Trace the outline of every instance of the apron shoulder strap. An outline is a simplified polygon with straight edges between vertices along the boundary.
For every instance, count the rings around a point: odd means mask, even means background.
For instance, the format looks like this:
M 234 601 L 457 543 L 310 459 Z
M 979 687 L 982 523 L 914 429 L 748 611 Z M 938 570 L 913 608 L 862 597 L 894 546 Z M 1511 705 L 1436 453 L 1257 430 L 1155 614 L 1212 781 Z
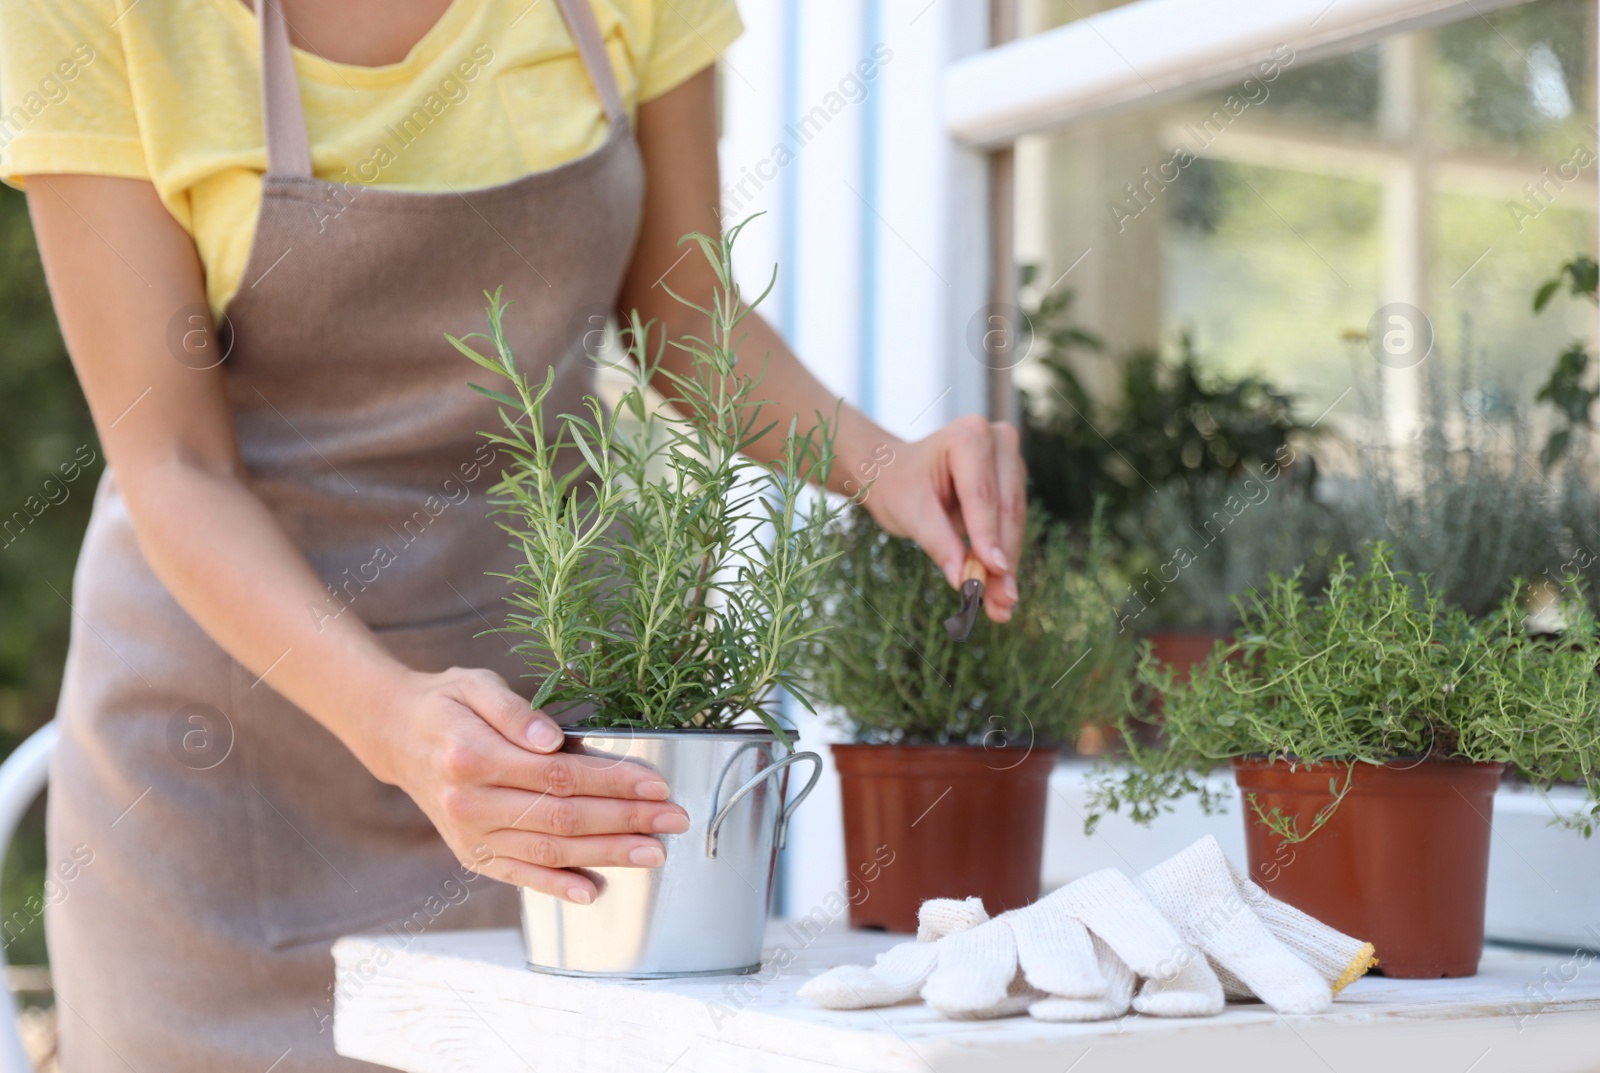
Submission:
M 625 120 L 626 115 L 613 68 L 589 0 L 558 0 L 565 22 L 577 46 L 592 83 L 602 101 L 608 118 L 613 125 Z
M 312 175 L 311 154 L 300 92 L 285 19 L 278 0 L 255 0 L 260 35 L 263 112 L 269 175 L 310 179 Z M 589 0 L 558 0 L 559 7 L 610 122 L 615 126 L 627 119 L 613 68 Z
M 311 157 L 301 98 L 286 23 L 278 0 L 254 0 L 257 10 L 261 49 L 262 99 L 269 175 L 308 178 L 312 176 Z

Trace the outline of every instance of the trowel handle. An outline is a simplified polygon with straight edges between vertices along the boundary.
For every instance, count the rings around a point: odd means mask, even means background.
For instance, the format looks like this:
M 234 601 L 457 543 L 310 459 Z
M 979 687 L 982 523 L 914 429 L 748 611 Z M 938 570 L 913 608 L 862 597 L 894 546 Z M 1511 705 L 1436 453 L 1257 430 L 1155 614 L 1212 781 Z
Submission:
M 974 553 L 969 551 L 966 556 L 963 569 L 962 578 L 963 582 L 975 580 L 981 582 L 987 582 L 987 569 Z

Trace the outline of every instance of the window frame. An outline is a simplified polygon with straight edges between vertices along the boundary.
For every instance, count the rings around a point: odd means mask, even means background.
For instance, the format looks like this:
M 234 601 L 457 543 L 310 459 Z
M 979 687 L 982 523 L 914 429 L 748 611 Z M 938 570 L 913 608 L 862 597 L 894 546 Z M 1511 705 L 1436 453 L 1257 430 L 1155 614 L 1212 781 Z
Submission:
M 1522 0 L 1137 0 L 1034 35 L 1000 43 L 949 63 L 943 75 L 944 120 L 951 139 L 965 147 L 990 151 L 1013 143 L 1018 137 L 1216 87 L 1248 73 L 1284 45 L 1294 50 L 1298 63 L 1348 51 L 1393 34 L 1430 27 L 1526 2 Z M 992 9 L 1013 4 L 1017 0 L 991 0 Z

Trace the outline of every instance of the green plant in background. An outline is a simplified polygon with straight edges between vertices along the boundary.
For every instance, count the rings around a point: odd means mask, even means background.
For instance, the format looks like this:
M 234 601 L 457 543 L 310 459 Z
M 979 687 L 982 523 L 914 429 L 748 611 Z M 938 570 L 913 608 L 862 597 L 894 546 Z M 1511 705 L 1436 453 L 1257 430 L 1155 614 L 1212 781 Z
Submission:
M 1600 387 L 1595 386 L 1589 370 L 1591 357 L 1583 340 L 1574 340 L 1559 356 L 1548 380 L 1538 390 L 1536 399 L 1554 407 L 1562 424 L 1550 432 L 1540 456 L 1542 464 L 1547 471 L 1568 455 L 1576 441 L 1579 459 L 1587 459 L 1587 447 L 1596 427 L 1592 415 L 1594 404 L 1600 397 Z M 1592 258 L 1580 256 L 1562 266 L 1557 275 L 1540 285 L 1533 300 L 1533 311 L 1541 313 L 1565 282 L 1571 295 L 1582 297 L 1592 304 L 1600 304 L 1597 288 L 1600 284 L 1600 267 Z
M 1046 391 L 1027 399 L 1023 440 L 1033 497 L 1051 516 L 1082 530 L 1096 502 L 1105 502 L 1109 526 L 1128 585 L 1122 616 L 1142 629 L 1199 627 L 1222 630 L 1233 624 L 1231 596 L 1263 581 L 1269 570 L 1303 562 L 1309 550 L 1329 544 L 1326 512 L 1314 499 L 1316 464 L 1296 443 L 1314 432 L 1296 418 L 1294 398 L 1258 376 L 1227 378 L 1204 371 L 1190 334 L 1180 335 L 1178 360 L 1169 362 L 1153 351 L 1135 351 L 1118 363 L 1120 378 L 1112 399 L 1099 404 L 1078 375 L 1077 356 L 1102 349 L 1099 339 L 1073 321 L 1071 291 L 1046 294 L 1030 316 L 1039 365 L 1046 375 Z
M 1482 383 L 1474 364 L 1463 360 L 1451 374 L 1443 360 L 1429 360 L 1418 370 L 1419 404 L 1417 435 L 1411 442 L 1391 443 L 1385 430 L 1376 432 L 1369 442 L 1352 442 L 1355 474 L 1328 492 L 1341 526 L 1339 545 L 1353 551 L 1380 540 L 1389 544 L 1398 569 L 1427 574 L 1443 600 L 1475 616 L 1489 613 L 1514 589 L 1517 578 L 1557 587 L 1563 574 L 1578 573 L 1589 579 L 1588 598 L 1600 597 L 1600 562 L 1591 549 L 1600 548 L 1599 514 L 1591 477 L 1570 466 L 1562 473 L 1546 473 L 1533 461 L 1536 430 L 1526 408 L 1494 385 Z M 1385 412 L 1381 377 L 1374 393 L 1358 378 L 1366 410 L 1376 415 Z
M 739 453 L 775 430 L 759 392 L 762 377 L 736 371 L 741 322 L 766 294 L 746 306 L 732 277 L 732 247 L 742 224 L 720 239 L 690 234 L 720 283 L 709 309 L 673 295 L 705 316 L 710 336 L 652 340 L 652 326 L 634 316 L 626 335 L 636 378 L 612 414 L 591 396 L 585 413 L 547 417 L 544 404 L 555 378 L 551 369 L 539 385 L 518 370 L 501 327 L 505 306 L 496 292 L 489 305 L 490 333 L 490 357 L 451 335 L 450 341 L 476 364 L 510 381 L 514 395 L 472 385 L 500 404 L 505 431 L 482 433 L 512 461 L 492 493 L 504 527 L 526 554 L 510 576 L 511 631 L 540 681 L 534 706 L 592 706 L 586 726 L 717 729 L 751 712 L 786 741 L 785 731 L 765 705 L 778 686 L 810 705 L 793 664 L 820 627 L 807 612 L 830 557 L 820 539 L 834 509 L 807 491 L 808 477 L 825 481 L 832 458 L 832 425 L 819 413 L 817 426 L 802 435 L 791 421 L 777 463 L 758 462 Z M 662 366 L 668 344 L 689 355 L 693 371 L 683 376 Z M 660 389 L 676 413 L 661 413 L 645 401 L 647 385 Z
M 1290 437 L 1312 431 L 1295 419 L 1293 398 L 1257 375 L 1232 378 L 1204 372 L 1191 336 L 1186 332 L 1179 336 L 1179 358 L 1171 364 L 1149 351 L 1134 353 L 1124 363 L 1122 401 L 1114 422 L 1118 450 L 1134 473 L 1122 477 L 1127 486 L 1140 479 L 1160 486 L 1207 479 L 1219 475 L 1239 477 L 1251 467 L 1284 462 L 1290 455 Z
M 1164 697 L 1163 742 L 1147 747 L 1126 733 L 1127 767 L 1098 772 L 1092 788 L 1090 823 L 1125 806 L 1139 822 L 1149 822 L 1181 794 L 1197 793 L 1208 812 L 1221 806 L 1223 800 L 1206 789 L 1205 778 L 1216 766 L 1238 756 L 1333 764 L 1330 791 L 1341 797 L 1355 764 L 1433 758 L 1504 762 L 1540 786 L 1576 779 L 1589 790 L 1591 810 L 1567 820 L 1589 834 L 1600 811 L 1600 678 L 1595 674 L 1599 637 L 1595 619 L 1580 600 L 1568 609 L 1558 637 L 1532 639 L 1516 592 L 1486 616 L 1474 616 L 1446 602 L 1428 580 L 1396 569 L 1390 550 L 1381 544 L 1371 548 L 1361 569 L 1342 556 L 1323 593 L 1307 587 L 1300 575 L 1273 577 L 1266 592 L 1239 602 L 1243 624 L 1226 660 L 1212 659 L 1182 683 L 1147 650 L 1138 667 L 1138 679 Z M 1303 840 L 1332 813 L 1318 816 L 1312 830 L 1298 831 L 1277 815 L 1256 813 L 1288 841 Z
M 1533 310 L 1540 313 L 1565 283 L 1571 295 L 1585 297 L 1592 302 L 1596 301 L 1597 288 L 1600 284 L 1600 267 L 1593 258 L 1581 255 L 1562 265 L 1555 276 L 1543 282 L 1536 291 L 1533 301 Z
M 1186 501 L 1199 484 L 1219 476 L 1237 477 L 1292 456 L 1291 437 L 1311 432 L 1295 418 L 1293 398 L 1258 376 L 1229 378 L 1205 372 L 1190 334 L 1180 334 L 1178 360 L 1169 362 L 1152 350 L 1135 351 L 1118 362 L 1121 379 L 1112 402 L 1098 405 L 1074 372 L 1070 357 L 1073 348 L 1088 348 L 1093 337 L 1070 326 L 1070 301 L 1046 299 L 1031 317 L 1036 335 L 1047 341 L 1039 362 L 1050 378 L 1049 392 L 1027 400 L 1027 461 L 1035 482 L 1035 498 L 1057 519 L 1081 526 L 1098 497 L 1106 499 L 1112 518 L 1140 509 L 1151 492 L 1164 488 Z
M 830 572 L 805 673 L 817 697 L 841 710 L 841 724 L 857 741 L 899 744 L 1069 743 L 1081 723 L 1110 721 L 1125 701 L 1123 687 L 1134 663 L 1133 635 L 1119 632 L 1110 591 L 1110 550 L 1100 518 L 1092 519 L 1085 541 L 1070 540 L 1064 526 L 1049 521 L 1037 508 L 1031 513 L 1019 575 L 1025 588 L 1013 620 L 1000 625 L 981 618 L 967 643 L 954 642 L 943 624 L 958 604 L 942 572 L 913 541 L 886 535 L 862 508 L 852 506 L 835 530 L 839 558 Z
M 1309 577 L 1325 581 L 1342 547 L 1336 514 L 1309 494 L 1301 482 L 1271 468 L 1240 479 L 1215 476 L 1188 481 L 1182 496 L 1169 486 L 1149 495 L 1139 512 L 1130 512 L 1120 521 L 1127 548 L 1120 565 L 1129 582 L 1122 606 L 1122 621 L 1130 628 L 1141 630 L 1201 630 L 1226 634 L 1236 625 L 1235 596 L 1262 588 L 1271 573 L 1288 573 L 1303 564 Z
M 5 349 L 0 364 L 0 593 L 0 755 L 6 755 L 54 715 L 70 632 L 73 571 L 101 469 L 100 445 L 59 332 L 22 192 L 0 187 L 0 321 Z M 8 925 L 0 930 L 7 958 L 14 964 L 38 964 L 47 960 L 42 922 L 31 909 L 42 896 L 45 862 L 41 807 L 36 805 L 20 827 L 0 881 L 1 908 Z
M 1098 405 L 1078 374 L 1074 356 L 1081 352 L 1102 352 L 1103 340 L 1077 323 L 1071 312 L 1076 294 L 1069 289 L 1045 293 L 1028 317 L 1032 338 L 1029 350 L 1048 379 L 1048 392 L 1041 398 L 1025 398 L 1021 448 L 1027 461 L 1032 498 L 1059 520 L 1076 526 L 1087 520 L 1093 504 L 1107 492 L 1112 445 L 1095 427 L 1101 419 Z M 1023 267 L 1023 285 L 1033 281 L 1034 266 Z

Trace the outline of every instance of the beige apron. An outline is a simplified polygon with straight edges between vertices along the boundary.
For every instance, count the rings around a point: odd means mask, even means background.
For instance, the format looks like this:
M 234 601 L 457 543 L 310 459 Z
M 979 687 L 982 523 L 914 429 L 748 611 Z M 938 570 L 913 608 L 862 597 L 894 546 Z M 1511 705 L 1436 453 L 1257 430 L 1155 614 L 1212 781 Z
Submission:
M 387 928 L 402 937 L 444 927 L 513 924 L 514 889 L 465 872 L 408 796 L 373 779 L 329 732 L 224 653 L 173 599 L 141 555 L 113 472 L 102 479 L 75 578 L 73 634 L 58 716 L 63 732 L 52 770 L 48 822 L 50 861 L 78 861 L 47 915 L 66 1073 L 305 1073 L 370 1067 L 334 1056 L 332 939 L 344 933 Z M 551 411 L 574 410 L 593 379 L 582 341 L 595 315 L 613 306 L 636 239 L 645 176 L 589 0 L 558 1 L 609 122 L 609 137 L 592 155 L 494 187 L 439 194 L 352 187 L 314 179 L 286 26 L 275 2 L 259 2 L 268 172 L 248 266 L 220 333 L 231 413 L 253 486 L 329 587 L 328 600 L 307 616 L 353 615 L 369 624 L 399 658 L 419 670 L 491 666 L 527 696 L 533 687 L 504 635 L 473 636 L 504 619 L 504 582 L 484 572 L 509 569 L 516 556 L 487 512 L 486 493 L 497 469 L 477 432 L 497 425 L 495 406 L 465 386 L 485 377 L 442 338 L 486 327 L 484 291 L 505 285 L 510 345 L 532 377 L 558 367 Z

